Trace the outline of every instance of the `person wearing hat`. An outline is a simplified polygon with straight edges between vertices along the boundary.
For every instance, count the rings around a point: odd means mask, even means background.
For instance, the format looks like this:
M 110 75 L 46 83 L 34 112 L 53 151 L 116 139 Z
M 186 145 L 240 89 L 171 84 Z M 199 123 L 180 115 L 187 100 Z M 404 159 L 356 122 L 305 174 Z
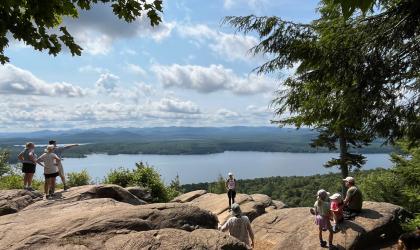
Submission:
M 222 226 L 220 228 L 221 231 L 229 231 L 230 235 L 245 243 L 248 248 L 251 249 L 254 247 L 254 234 L 248 217 L 243 215 L 241 210 L 239 204 L 234 203 L 231 208 L 232 217 L 228 219 L 226 223 Z M 250 241 L 251 238 L 251 243 Z
M 44 174 L 45 178 L 44 189 L 46 197 L 46 199 L 48 199 L 52 198 L 53 192 L 50 191 L 55 189 L 55 185 L 56 177 L 59 176 L 59 171 L 57 166 L 58 164 L 61 160 L 54 152 L 53 154 L 54 149 L 54 145 L 48 145 L 46 149 L 45 148 L 45 153 L 40 156 L 37 160 L 37 163 L 44 167 Z
M 233 175 L 230 171 L 228 174 L 228 178 L 225 183 L 225 186 L 226 188 L 229 201 L 229 211 L 231 208 L 231 206 L 234 202 L 235 204 L 236 190 L 237 185 L 236 183 L 236 179 L 234 179 Z
M 340 193 L 336 193 L 329 197 L 331 201 L 330 205 L 330 209 L 332 212 L 334 224 L 333 227 L 333 231 L 336 232 L 339 230 L 339 223 L 343 222 L 344 218 L 343 211 L 343 207 L 344 205 L 341 194 Z
M 322 232 L 327 230 L 329 231 L 328 246 L 329 249 L 337 249 L 337 247 L 332 244 L 333 238 L 333 232 L 330 220 L 332 218 L 332 214 L 330 208 L 330 204 L 328 200 L 330 194 L 323 189 L 319 189 L 317 193 L 317 199 L 314 204 L 314 208 L 310 208 L 310 212 L 315 215 L 315 224 L 318 225 L 319 231 L 319 239 L 321 247 L 327 247 L 327 242 L 323 240 Z
M 49 143 L 49 145 L 53 145 L 54 147 L 54 152 L 61 160 L 63 151 L 79 145 L 80 144 L 65 145 L 67 146 L 59 147 L 57 146 L 57 142 L 54 140 L 50 140 Z M 63 166 L 60 160 L 58 163 L 58 165 L 59 175 L 63 184 L 64 188 L 64 190 L 67 190 L 68 188 L 66 184 L 66 181 Z
M 361 212 L 363 201 L 363 197 L 362 193 L 359 188 L 355 185 L 355 179 L 349 176 L 344 179 L 343 180 L 347 189 L 346 196 L 344 200 L 344 211 L 346 211 L 346 213 L 350 214 L 350 217 L 353 217 L 357 215 Z

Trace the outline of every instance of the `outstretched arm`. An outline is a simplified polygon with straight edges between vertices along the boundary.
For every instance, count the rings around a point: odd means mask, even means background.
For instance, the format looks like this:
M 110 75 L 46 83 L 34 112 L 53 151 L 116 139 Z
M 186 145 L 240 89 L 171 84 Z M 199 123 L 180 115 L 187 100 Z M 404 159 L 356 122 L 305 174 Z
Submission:
M 69 149 L 73 147 L 79 146 L 79 144 L 72 144 L 70 145 L 64 146 L 63 149 Z

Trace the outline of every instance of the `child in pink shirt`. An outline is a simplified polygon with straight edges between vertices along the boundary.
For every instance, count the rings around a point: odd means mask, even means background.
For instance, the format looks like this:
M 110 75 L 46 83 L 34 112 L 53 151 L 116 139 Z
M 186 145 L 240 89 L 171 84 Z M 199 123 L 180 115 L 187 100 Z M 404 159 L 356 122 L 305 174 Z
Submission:
M 344 204 L 341 195 L 338 193 L 336 193 L 331 196 L 330 197 L 331 202 L 330 205 L 330 210 L 332 211 L 333 215 L 334 226 L 333 227 L 333 231 L 336 232 L 340 229 L 339 228 L 338 224 L 342 222 L 344 220 L 343 209 Z

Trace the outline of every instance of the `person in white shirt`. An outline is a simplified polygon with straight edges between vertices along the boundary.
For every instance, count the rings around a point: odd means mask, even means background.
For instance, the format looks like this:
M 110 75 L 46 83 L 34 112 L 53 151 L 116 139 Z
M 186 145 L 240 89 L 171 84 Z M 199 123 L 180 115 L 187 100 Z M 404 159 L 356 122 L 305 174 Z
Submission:
M 54 145 L 48 145 L 46 149 L 44 154 L 43 154 L 38 158 L 37 163 L 44 167 L 44 173 L 45 179 L 44 188 L 45 194 L 47 199 L 51 199 L 53 194 L 50 190 L 54 190 L 55 189 L 56 177 L 59 176 L 59 172 L 58 165 L 61 160 L 57 155 L 53 153 L 54 149 Z
M 74 144 L 63 146 L 61 147 L 57 146 L 57 142 L 54 140 L 50 140 L 49 143 L 49 145 L 53 145 L 54 146 L 54 150 L 53 153 L 54 153 L 62 160 L 63 158 L 62 153 L 63 155 L 63 151 L 80 145 L 78 144 Z M 62 163 L 62 161 L 61 161 L 57 163 L 57 164 L 59 175 L 64 186 L 63 189 L 67 191 L 68 187 L 66 184 L 65 174 L 64 171 Z
M 229 234 L 234 237 L 245 243 L 248 249 L 252 249 L 254 246 L 254 234 L 250 222 L 249 218 L 247 216 L 243 216 L 240 208 L 239 204 L 234 203 L 232 206 L 232 217 L 228 219 L 224 225 L 219 228 L 222 231 L 229 231 Z M 251 238 L 251 243 L 250 241 Z

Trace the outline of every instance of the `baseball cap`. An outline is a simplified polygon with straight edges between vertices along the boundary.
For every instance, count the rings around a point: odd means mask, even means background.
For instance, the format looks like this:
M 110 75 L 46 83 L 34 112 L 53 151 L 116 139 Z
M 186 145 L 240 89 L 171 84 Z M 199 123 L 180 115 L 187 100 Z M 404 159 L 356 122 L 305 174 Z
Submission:
M 353 177 L 349 176 L 344 179 L 343 180 L 343 181 L 348 182 L 354 183 L 355 181 L 355 179 Z
M 341 194 L 337 193 L 334 193 L 333 195 L 328 198 L 332 199 L 336 199 L 341 198 Z
M 239 205 L 240 204 L 234 203 L 231 208 L 232 210 L 232 215 L 237 216 L 242 214 L 242 212 Z
M 228 174 L 228 176 L 232 176 L 233 175 L 230 171 Z

